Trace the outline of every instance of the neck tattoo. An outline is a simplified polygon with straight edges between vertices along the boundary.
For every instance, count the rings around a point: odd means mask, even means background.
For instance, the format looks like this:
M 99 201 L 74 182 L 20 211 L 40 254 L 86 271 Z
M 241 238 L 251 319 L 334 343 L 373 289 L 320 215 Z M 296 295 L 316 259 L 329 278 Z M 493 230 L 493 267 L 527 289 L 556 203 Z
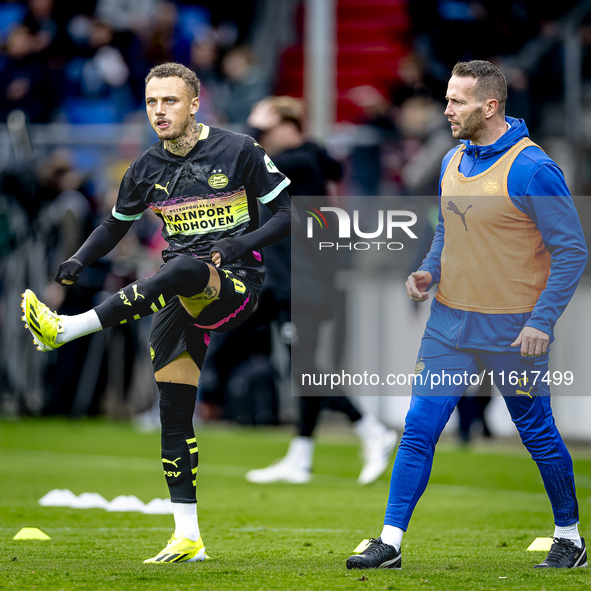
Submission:
M 165 140 L 164 145 L 165 149 L 176 155 L 185 156 L 196 144 L 200 137 L 202 126 L 198 124 L 195 119 L 193 119 L 186 133 L 179 137 L 173 140 Z

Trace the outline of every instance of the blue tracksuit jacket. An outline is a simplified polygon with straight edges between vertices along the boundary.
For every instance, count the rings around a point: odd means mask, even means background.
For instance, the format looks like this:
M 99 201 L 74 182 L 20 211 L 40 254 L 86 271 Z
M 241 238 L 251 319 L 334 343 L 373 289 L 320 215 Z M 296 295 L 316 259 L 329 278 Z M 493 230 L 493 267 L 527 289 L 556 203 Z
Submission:
M 552 257 L 550 277 L 545 288 L 531 313 L 494 315 L 453 309 L 434 299 L 426 329 L 427 334 L 455 348 L 470 348 L 497 351 L 506 351 L 524 326 L 531 326 L 548 334 L 552 343 L 555 323 L 563 312 L 575 291 L 587 261 L 587 249 L 578 215 L 561 171 L 555 163 L 538 147 L 532 146 L 523 150 L 513 163 L 508 179 L 508 191 L 514 205 L 533 220 L 540 232 L 545 245 Z M 530 134 L 523 120 L 505 117 L 510 127 L 493 145 L 477 146 L 462 140 L 466 148 L 458 170 L 469 178 L 485 171 L 516 143 Z M 444 244 L 445 232 L 440 200 L 439 220 L 431 248 L 419 270 L 431 272 L 434 284 L 439 282 L 441 270 L 441 254 Z M 450 160 L 457 148 L 453 148 L 443 159 L 440 182 Z M 542 195 L 552 198 L 539 199 Z

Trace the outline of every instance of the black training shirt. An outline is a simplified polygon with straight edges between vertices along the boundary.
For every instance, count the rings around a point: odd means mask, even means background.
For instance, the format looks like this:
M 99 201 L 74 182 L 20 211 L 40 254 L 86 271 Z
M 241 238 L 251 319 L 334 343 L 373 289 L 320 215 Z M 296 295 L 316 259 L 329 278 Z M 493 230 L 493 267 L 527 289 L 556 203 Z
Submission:
M 202 124 L 200 138 L 192 150 L 185 156 L 178 156 L 165 149 L 162 141 L 158 141 L 132 163 L 122 180 L 117 201 L 112 213 L 115 218 L 122 221 L 133 221 L 140 218 L 147 207 L 151 209 L 164 221 L 162 235 L 169 245 L 163 253 L 164 261 L 179 254 L 188 254 L 209 260 L 210 243 L 221 239 L 235 238 L 256 230 L 259 226 L 257 199 L 262 203 L 269 203 L 290 184 L 290 180 L 278 170 L 262 148 L 249 136 Z M 255 252 L 233 266 L 257 266 L 261 261 L 260 252 Z

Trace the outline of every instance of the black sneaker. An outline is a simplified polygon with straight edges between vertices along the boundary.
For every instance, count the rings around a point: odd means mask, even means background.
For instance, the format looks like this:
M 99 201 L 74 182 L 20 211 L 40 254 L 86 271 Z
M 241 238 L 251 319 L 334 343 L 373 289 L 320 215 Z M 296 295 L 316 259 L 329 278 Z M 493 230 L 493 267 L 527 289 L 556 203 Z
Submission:
M 352 556 L 347 560 L 346 565 L 347 569 L 359 569 L 382 568 L 401 569 L 401 552 L 394 547 L 381 541 L 381 537 L 377 539 L 369 539 L 370 544 L 362 553 Z
M 549 552 L 545 560 L 540 564 L 534 566 L 534 568 L 565 568 L 588 567 L 585 540 L 581 538 L 582 545 L 581 549 L 570 540 L 562 538 L 553 538 L 553 543 Z

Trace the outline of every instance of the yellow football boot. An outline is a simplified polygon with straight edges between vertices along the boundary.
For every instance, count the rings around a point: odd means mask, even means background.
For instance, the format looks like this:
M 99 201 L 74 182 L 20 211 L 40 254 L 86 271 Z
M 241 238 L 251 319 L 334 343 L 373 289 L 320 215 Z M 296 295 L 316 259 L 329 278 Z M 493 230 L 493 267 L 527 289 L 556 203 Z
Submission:
M 31 332 L 38 350 L 43 351 L 50 351 L 63 345 L 56 342 L 57 335 L 64 331 L 63 324 L 61 317 L 49 309 L 46 305 L 39 301 L 35 295 L 31 290 L 27 289 L 22 296 L 21 306 L 24 313 L 22 319 L 25 323 L 25 327 Z
M 201 537 L 195 542 L 186 538 L 177 538 L 173 535 L 166 547 L 154 557 L 144 561 L 144 563 L 162 563 L 185 562 L 199 562 L 211 559 L 205 553 L 204 544 Z

